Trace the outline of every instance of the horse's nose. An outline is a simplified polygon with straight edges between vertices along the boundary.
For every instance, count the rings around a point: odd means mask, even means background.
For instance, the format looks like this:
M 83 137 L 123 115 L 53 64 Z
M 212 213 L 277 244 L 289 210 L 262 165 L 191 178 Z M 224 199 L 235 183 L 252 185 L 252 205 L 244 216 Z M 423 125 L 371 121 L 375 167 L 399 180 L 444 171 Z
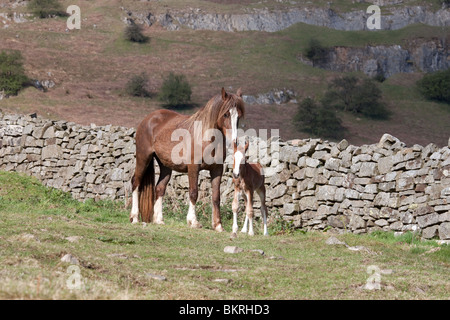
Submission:
M 240 173 L 236 174 L 233 172 L 232 174 L 233 178 L 237 179 L 238 177 L 239 179 L 239 174 Z

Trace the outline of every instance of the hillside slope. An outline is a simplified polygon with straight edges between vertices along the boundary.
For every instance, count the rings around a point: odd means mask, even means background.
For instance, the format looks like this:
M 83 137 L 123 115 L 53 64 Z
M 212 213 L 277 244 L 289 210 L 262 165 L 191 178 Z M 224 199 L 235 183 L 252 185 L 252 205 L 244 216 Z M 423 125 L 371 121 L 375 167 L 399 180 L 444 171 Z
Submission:
M 81 30 L 66 31 L 66 18 L 34 19 L 24 16 L 24 22 L 18 23 L 11 22 L 7 28 L 0 29 L 0 50 L 7 49 L 20 50 L 24 57 L 26 71 L 30 78 L 53 81 L 56 85 L 44 93 L 32 87 L 23 90 L 18 96 L 0 101 L 0 109 L 22 113 L 36 112 L 50 118 L 60 118 L 84 124 L 95 123 L 99 125 L 110 124 L 135 127 L 146 114 L 162 106 L 155 96 L 168 72 L 184 73 L 193 87 L 193 107 L 178 111 L 191 114 L 224 87 L 232 92 L 242 87 L 244 94 L 254 95 L 276 89 L 287 88 L 297 93 L 297 100 L 310 96 L 320 98 L 328 86 L 329 81 L 342 73 L 314 68 L 298 60 L 312 37 L 329 46 L 354 46 L 403 44 L 418 38 L 431 39 L 437 37 L 449 41 L 449 28 L 414 25 L 398 30 L 366 31 L 341 31 L 299 23 L 281 31 L 268 33 L 255 31 L 229 32 L 181 28 L 176 31 L 169 31 L 158 23 L 146 26 L 144 32 L 151 38 L 147 44 L 128 43 L 123 38 L 127 7 L 138 11 L 144 7 L 155 6 L 155 12 L 188 6 L 212 12 L 240 12 L 245 4 L 259 10 L 261 5 L 253 1 L 237 4 L 232 0 L 220 5 L 214 1 L 196 1 L 182 2 L 173 0 L 167 2 L 101 1 L 78 1 L 83 15 Z M 383 133 L 388 132 L 410 145 L 417 143 L 423 145 L 433 142 L 439 145 L 447 145 L 450 134 L 450 108 L 446 105 L 425 101 L 416 91 L 415 82 L 423 76 L 419 73 L 394 75 L 380 85 L 386 102 L 393 112 L 391 121 L 371 121 L 342 114 L 344 126 L 348 128 L 346 139 L 356 145 L 377 142 Z M 247 128 L 279 129 L 283 139 L 306 138 L 306 134 L 299 132 L 291 122 L 297 104 L 284 105 L 247 105 Z M 144 71 L 149 77 L 149 89 L 154 95 L 150 98 L 136 98 L 127 96 L 123 90 L 130 77 Z M 26 6 L 4 9 L 8 12 L 27 13 Z M 276 1 L 269 1 L 266 6 L 271 10 L 283 5 Z M 348 10 L 347 2 L 337 1 L 334 8 Z M 62 1 L 64 7 L 70 5 L 69 1 Z M 318 7 L 325 4 L 317 1 Z

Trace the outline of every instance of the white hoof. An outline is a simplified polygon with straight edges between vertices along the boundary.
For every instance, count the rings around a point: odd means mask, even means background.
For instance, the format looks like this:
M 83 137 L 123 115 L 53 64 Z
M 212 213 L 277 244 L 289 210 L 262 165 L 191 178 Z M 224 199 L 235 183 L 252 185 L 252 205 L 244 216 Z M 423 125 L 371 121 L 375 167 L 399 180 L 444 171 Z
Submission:
M 130 222 L 133 224 L 135 224 L 139 222 L 137 217 L 132 217 L 134 218 L 130 217 Z
M 197 221 L 188 221 L 188 226 L 194 229 L 198 229 L 202 228 L 202 224 Z

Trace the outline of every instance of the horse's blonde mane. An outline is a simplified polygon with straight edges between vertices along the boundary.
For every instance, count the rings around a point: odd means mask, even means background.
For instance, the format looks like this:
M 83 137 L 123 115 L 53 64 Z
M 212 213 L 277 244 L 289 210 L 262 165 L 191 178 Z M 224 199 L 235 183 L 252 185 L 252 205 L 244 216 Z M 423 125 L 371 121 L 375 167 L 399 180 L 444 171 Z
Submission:
M 179 127 L 184 127 L 191 131 L 193 129 L 195 121 L 199 121 L 202 125 L 202 132 L 205 133 L 209 129 L 217 129 L 216 126 L 217 120 L 223 116 L 233 107 L 238 108 L 241 112 L 243 117 L 245 112 L 244 104 L 241 97 L 235 94 L 227 94 L 227 98 L 224 100 L 220 94 L 215 96 L 208 101 L 205 106 L 200 109 L 195 113 L 184 121 L 180 123 Z

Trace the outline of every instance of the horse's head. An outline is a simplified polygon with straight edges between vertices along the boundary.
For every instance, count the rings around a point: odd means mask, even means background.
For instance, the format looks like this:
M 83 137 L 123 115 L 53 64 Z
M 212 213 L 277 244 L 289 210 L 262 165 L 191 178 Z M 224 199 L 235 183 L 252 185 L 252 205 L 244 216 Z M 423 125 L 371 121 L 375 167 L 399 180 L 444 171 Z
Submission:
M 235 179 L 239 178 L 239 177 L 241 173 L 241 164 L 245 164 L 246 161 L 245 154 L 247 150 L 249 145 L 249 141 L 246 141 L 244 146 L 240 145 L 238 146 L 234 140 L 233 141 L 233 172 L 233 176 Z
M 223 87 L 222 89 L 222 104 L 221 111 L 217 120 L 216 124 L 218 129 L 222 131 L 226 136 L 228 141 L 237 141 L 237 132 L 239 121 L 244 115 L 245 112 L 244 103 L 242 99 L 242 93 L 241 89 L 238 89 L 236 94 L 227 93 Z

